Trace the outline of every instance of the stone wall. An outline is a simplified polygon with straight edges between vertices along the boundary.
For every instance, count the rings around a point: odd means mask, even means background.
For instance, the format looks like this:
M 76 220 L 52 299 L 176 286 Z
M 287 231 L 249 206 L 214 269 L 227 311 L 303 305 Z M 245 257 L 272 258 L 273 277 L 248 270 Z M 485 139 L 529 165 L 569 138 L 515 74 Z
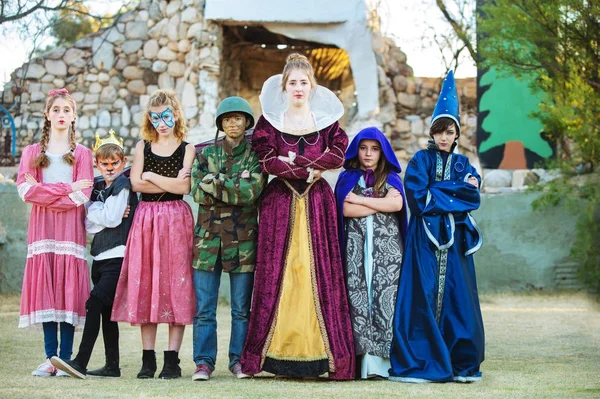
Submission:
M 576 278 L 578 265 L 570 256 L 570 251 L 576 236 L 577 215 L 573 215 L 564 205 L 536 211 L 532 210 L 531 204 L 541 194 L 535 193 L 519 194 L 483 194 L 481 200 L 481 208 L 472 213 L 483 234 L 484 243 L 482 247 L 474 256 L 478 287 L 481 292 L 513 291 L 549 291 L 558 289 L 581 288 L 581 284 Z
M 5 89 L 5 100 L 12 102 L 14 94 L 9 88 L 16 85 L 23 86 L 20 111 L 16 119 L 19 150 L 31 142 L 43 123 L 43 110 L 46 93 L 53 88 L 66 86 L 78 103 L 77 129 L 84 145 L 90 145 L 96 131 L 103 133 L 113 127 L 125 140 L 125 144 L 130 150 L 139 135 L 139 125 L 143 117 L 143 108 L 151 94 L 159 88 L 173 89 L 181 99 L 190 129 L 190 141 L 194 142 L 210 136 L 214 130 L 214 116 L 219 98 L 222 41 L 221 26 L 203 20 L 204 0 L 145 0 L 137 9 L 126 14 L 112 27 L 80 40 L 70 48 L 58 48 L 24 65 L 13 73 L 12 80 Z M 374 34 L 374 47 L 379 69 L 380 113 L 375 117 L 393 143 L 401 159 L 406 160 L 427 141 L 428 119 L 433 109 L 439 88 L 437 81 L 415 78 L 404 54 L 391 40 Z M 471 152 L 470 142 L 473 121 L 471 109 L 463 107 L 463 137 L 460 147 Z M 462 93 L 461 99 L 472 99 L 474 90 Z
M 173 89 L 182 101 L 189 128 L 188 141 L 196 143 L 214 136 L 214 119 L 219 98 L 233 94 L 246 95 L 259 115 L 258 93 L 266 74 L 279 73 L 286 55 L 281 53 L 281 65 L 273 69 L 273 62 L 261 63 L 261 50 L 254 56 L 247 58 L 245 63 L 260 71 L 239 70 L 239 61 L 229 49 L 224 50 L 223 26 L 204 20 L 204 0 L 143 0 L 137 9 L 122 16 L 114 26 L 78 41 L 71 48 L 58 48 L 35 59 L 15 71 L 4 91 L 5 102 L 12 103 L 17 85 L 22 90 L 19 109 L 15 121 L 18 130 L 17 153 L 25 146 L 37 140 L 43 121 L 43 111 L 46 94 L 51 88 L 66 87 L 77 102 L 78 110 L 76 128 L 81 144 L 91 146 L 96 132 L 102 135 L 112 128 L 124 139 L 127 152 L 131 153 L 139 134 L 139 128 L 149 96 L 158 89 Z M 351 136 L 366 125 L 375 124 L 381 128 L 392 143 L 401 164 L 405 166 L 414 153 L 427 145 L 430 118 L 439 92 L 439 79 L 415 78 L 406 56 L 392 40 L 373 33 L 373 46 L 378 66 L 379 112 L 366 120 L 358 120 L 356 98 L 350 70 L 345 73 L 344 82 L 339 94 L 348 111 L 341 122 Z M 475 144 L 475 79 L 457 80 L 461 102 L 462 129 L 458 151 L 467 155 L 479 170 Z M 245 78 L 251 83 L 243 84 L 234 80 Z
M 127 149 L 131 150 L 139 136 L 139 128 L 149 96 L 158 89 L 173 89 L 181 100 L 190 130 L 188 138 L 193 142 L 212 129 L 218 98 L 220 51 L 218 44 L 221 27 L 203 20 L 202 12 L 205 0 L 144 0 L 137 9 L 122 16 L 114 26 L 78 41 L 71 48 L 58 48 L 24 65 L 13 73 L 4 91 L 5 101 L 11 103 L 14 99 L 13 86 L 23 86 L 20 102 L 20 109 L 15 120 L 18 131 L 18 153 L 38 135 L 43 124 L 43 111 L 46 94 L 53 88 L 66 87 L 77 103 L 78 113 L 76 128 L 82 144 L 91 146 L 95 132 L 102 134 L 112 128 L 124 138 Z
M 19 196 L 14 182 L 0 174 L 0 207 L 2 215 L 0 218 L 0 292 L 20 292 L 27 252 L 27 232 L 29 216 L 31 206 L 23 202 Z
M 380 113 L 375 117 L 381 124 L 386 135 L 390 140 L 403 167 L 407 164 L 414 153 L 421 149 L 425 148 L 429 139 L 429 129 L 432 113 L 434 109 L 440 89 L 441 79 L 414 77 L 412 68 L 407 64 L 407 57 L 395 43 L 393 39 L 374 34 L 373 44 L 378 66 L 378 76 L 380 99 Z M 476 78 L 456 79 L 458 93 L 460 98 L 461 122 L 461 133 L 457 151 L 468 156 L 474 166 L 481 172 L 480 166 L 478 161 L 475 135 L 477 126 L 476 103 Z

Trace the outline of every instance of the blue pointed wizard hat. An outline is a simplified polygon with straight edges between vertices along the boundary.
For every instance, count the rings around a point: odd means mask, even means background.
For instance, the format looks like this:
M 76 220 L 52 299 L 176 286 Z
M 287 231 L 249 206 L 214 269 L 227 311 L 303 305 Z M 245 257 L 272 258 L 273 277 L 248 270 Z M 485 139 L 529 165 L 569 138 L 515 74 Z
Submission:
M 454 120 L 457 126 L 459 136 L 460 134 L 460 122 L 459 99 L 453 72 L 451 69 L 444 80 L 431 120 L 431 126 L 438 119 L 445 117 Z

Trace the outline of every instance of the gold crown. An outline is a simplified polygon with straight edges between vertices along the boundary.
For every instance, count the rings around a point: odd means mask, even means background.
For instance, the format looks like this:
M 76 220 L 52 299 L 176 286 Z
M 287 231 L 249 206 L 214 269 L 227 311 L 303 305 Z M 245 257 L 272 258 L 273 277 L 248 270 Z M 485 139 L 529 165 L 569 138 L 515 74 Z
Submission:
M 114 130 L 110 129 L 108 135 L 103 139 L 101 139 L 98 133 L 96 133 L 95 138 L 95 145 L 94 143 L 93 149 L 94 153 L 103 145 L 110 144 L 114 144 L 118 146 L 122 149 L 124 149 L 123 140 L 122 138 L 118 137 L 116 137 Z

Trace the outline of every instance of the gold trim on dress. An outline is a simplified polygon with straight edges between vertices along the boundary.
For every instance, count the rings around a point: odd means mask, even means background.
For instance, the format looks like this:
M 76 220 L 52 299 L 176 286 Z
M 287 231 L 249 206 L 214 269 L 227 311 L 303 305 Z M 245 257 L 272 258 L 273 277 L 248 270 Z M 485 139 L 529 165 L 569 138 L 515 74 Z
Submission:
M 290 183 L 289 183 L 287 179 L 280 179 L 283 180 L 283 181 L 293 194 L 295 198 L 302 199 L 304 199 L 308 194 L 313 185 L 318 181 L 318 179 L 310 183 L 303 192 L 301 195 Z
M 329 369 L 330 372 L 335 372 L 335 364 L 329 343 L 329 340 L 320 304 L 320 297 L 316 277 L 316 269 L 312 240 L 312 235 L 310 223 L 310 211 L 308 202 L 306 198 L 302 198 L 305 204 L 309 241 L 308 239 L 310 263 L 311 281 L 313 292 L 313 297 L 315 304 L 315 308 L 323 341 L 328 359 Z
M 274 310 L 275 314 L 271 323 L 267 337 L 265 341 L 261 355 L 261 359 L 260 366 L 261 370 L 262 370 L 274 333 L 277 321 L 279 304 L 281 298 L 282 290 L 280 286 Z M 295 202 L 292 197 L 290 206 L 289 221 L 288 220 L 289 226 L 288 230 L 293 232 L 294 224 L 294 218 L 296 206 Z M 289 234 L 288 240 L 286 246 L 286 253 L 284 259 L 287 259 L 289 255 L 291 244 L 293 234 Z M 281 274 L 281 278 L 283 279 L 288 265 L 286 261 L 284 261 L 284 265 Z M 288 182 L 284 180 L 284 182 Z
M 267 352 L 267 356 L 270 358 L 277 360 L 284 361 L 307 362 L 323 360 L 328 358 L 326 353 L 325 355 L 320 356 L 314 356 L 298 358 L 297 356 L 282 356 L 275 354 Z

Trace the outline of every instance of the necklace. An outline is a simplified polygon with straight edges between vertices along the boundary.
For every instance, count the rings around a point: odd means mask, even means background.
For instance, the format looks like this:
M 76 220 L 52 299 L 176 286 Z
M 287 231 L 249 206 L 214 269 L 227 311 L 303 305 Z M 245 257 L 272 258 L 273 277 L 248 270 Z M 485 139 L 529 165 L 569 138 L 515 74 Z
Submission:
M 297 137 L 297 139 L 295 143 L 289 143 L 285 138 L 286 133 L 279 134 L 283 142 L 289 147 L 294 147 L 298 145 L 302 141 L 307 145 L 311 146 L 316 145 L 319 141 L 320 137 L 320 133 L 318 130 L 316 133 L 316 139 L 312 143 L 306 140 L 305 136 L 298 136 L 290 134 L 287 134 L 290 136 Z M 309 136 L 312 135 L 311 133 Z
M 302 117 L 302 119 L 294 121 L 294 120 L 286 111 L 285 115 L 295 131 L 300 131 L 305 129 L 304 125 L 306 121 L 311 114 L 310 113 L 306 114 Z

